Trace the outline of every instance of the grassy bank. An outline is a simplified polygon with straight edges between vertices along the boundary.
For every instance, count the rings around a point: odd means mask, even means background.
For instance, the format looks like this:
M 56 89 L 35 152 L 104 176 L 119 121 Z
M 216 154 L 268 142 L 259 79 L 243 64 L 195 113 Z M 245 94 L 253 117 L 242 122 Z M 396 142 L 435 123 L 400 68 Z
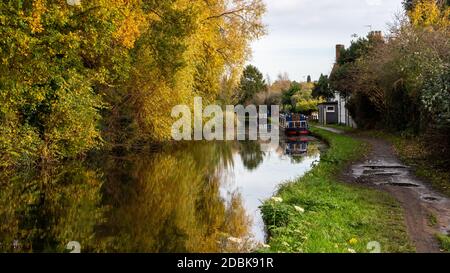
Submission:
M 386 194 L 373 190 L 343 183 L 338 181 L 337 174 L 345 168 L 350 161 L 360 159 L 369 148 L 364 143 L 347 136 L 339 135 L 315 128 L 313 132 L 328 142 L 331 148 L 323 155 L 320 163 L 309 173 L 295 181 L 285 184 L 280 188 L 276 197 L 265 202 L 262 207 L 263 217 L 270 234 L 269 244 L 270 248 L 263 250 L 269 252 L 305 252 L 309 253 L 326 252 L 338 253 L 359 252 L 368 252 L 367 243 L 374 241 L 381 243 L 381 252 L 404 252 L 413 251 L 403 224 L 403 218 L 401 209 L 395 201 Z

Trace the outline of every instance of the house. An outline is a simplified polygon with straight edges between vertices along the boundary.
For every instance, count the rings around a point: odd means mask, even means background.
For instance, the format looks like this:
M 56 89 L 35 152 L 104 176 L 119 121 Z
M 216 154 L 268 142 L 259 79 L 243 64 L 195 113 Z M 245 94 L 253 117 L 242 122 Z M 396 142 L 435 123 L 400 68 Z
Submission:
M 319 115 L 319 123 L 324 125 L 329 124 L 336 124 L 348 126 L 354 128 L 358 127 L 357 126 L 350 114 L 348 108 L 347 110 L 348 97 L 341 96 L 340 92 L 335 92 L 334 97 L 329 99 L 325 102 L 318 105 Z
M 319 111 L 319 123 L 324 124 L 338 124 L 338 104 L 339 103 L 330 101 L 331 102 L 325 102 L 318 105 Z
M 334 97 L 329 99 L 325 102 L 318 105 L 319 117 L 319 123 L 324 125 L 329 124 L 335 124 L 344 125 L 355 128 L 357 127 L 346 106 L 349 98 L 341 95 L 339 91 L 335 91 Z M 344 45 L 336 45 L 336 62 L 333 71 L 337 65 L 337 61 L 340 57 L 341 51 L 345 49 Z

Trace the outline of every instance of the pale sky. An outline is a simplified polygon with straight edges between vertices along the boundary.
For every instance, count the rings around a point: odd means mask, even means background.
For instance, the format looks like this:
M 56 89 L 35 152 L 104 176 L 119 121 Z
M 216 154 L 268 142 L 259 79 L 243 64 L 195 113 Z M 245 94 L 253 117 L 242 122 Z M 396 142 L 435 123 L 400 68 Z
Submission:
M 402 12 L 401 0 L 266 0 L 267 10 L 264 21 L 268 29 L 268 35 L 252 44 L 253 57 L 250 63 L 258 67 L 264 75 L 268 74 L 273 82 L 279 73 L 287 72 L 291 80 L 304 81 L 307 75 L 311 75 L 313 80 L 317 80 L 321 73 L 329 74 L 335 59 L 335 44 L 349 45 L 353 34 L 365 37 L 371 28 L 367 25 L 372 25 L 372 30 L 379 30 L 386 31 L 389 23 L 393 21 L 396 14 Z

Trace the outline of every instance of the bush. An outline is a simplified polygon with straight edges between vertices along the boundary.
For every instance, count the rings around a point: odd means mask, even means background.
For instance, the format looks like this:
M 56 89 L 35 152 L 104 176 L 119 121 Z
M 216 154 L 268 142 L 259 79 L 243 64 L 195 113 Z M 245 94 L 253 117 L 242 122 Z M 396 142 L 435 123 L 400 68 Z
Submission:
M 270 229 L 275 227 L 286 226 L 290 223 L 289 222 L 290 217 L 293 212 L 293 207 L 286 204 L 280 203 L 276 203 L 273 201 L 266 202 L 261 206 L 261 210 L 263 217 L 264 222 Z

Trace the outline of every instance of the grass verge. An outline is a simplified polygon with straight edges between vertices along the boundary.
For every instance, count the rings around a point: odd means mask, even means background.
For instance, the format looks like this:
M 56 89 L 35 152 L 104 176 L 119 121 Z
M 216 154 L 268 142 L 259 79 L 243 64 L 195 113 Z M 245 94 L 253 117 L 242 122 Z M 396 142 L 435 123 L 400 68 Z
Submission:
M 410 252 L 414 250 L 408 239 L 401 209 L 394 199 L 387 194 L 374 190 L 339 182 L 337 176 L 351 161 L 362 158 L 368 148 L 365 143 L 347 136 L 336 134 L 312 127 L 312 132 L 328 142 L 330 146 L 329 150 L 323 155 L 320 163 L 309 173 L 295 181 L 285 184 L 280 188 L 276 197 L 266 201 L 261 207 L 264 220 L 270 234 L 269 243 L 270 247 L 262 250 L 262 252 L 286 252 L 329 253 L 369 252 L 368 243 L 375 241 L 380 244 L 382 252 Z

